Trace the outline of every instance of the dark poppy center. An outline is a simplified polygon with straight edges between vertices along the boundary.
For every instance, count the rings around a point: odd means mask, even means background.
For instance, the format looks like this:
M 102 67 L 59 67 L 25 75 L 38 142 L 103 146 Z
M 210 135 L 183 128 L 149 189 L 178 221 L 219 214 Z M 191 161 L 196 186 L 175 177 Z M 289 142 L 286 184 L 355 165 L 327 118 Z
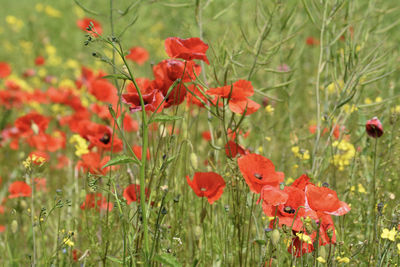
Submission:
M 257 173 L 254 173 L 254 177 L 260 180 L 263 178 L 261 174 Z
M 284 212 L 288 213 L 289 214 L 294 214 L 295 213 L 295 209 L 293 209 L 293 208 L 289 206 L 285 206 L 284 208 Z
M 103 142 L 102 143 L 107 145 L 110 141 L 110 134 L 106 133 L 99 139 L 101 141 L 99 142 Z

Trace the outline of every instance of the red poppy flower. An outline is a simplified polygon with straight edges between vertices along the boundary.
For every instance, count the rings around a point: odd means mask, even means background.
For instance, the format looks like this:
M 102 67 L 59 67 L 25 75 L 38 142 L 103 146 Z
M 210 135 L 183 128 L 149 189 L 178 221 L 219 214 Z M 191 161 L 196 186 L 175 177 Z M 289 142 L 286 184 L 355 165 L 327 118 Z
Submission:
M 69 165 L 70 161 L 68 157 L 64 155 L 61 154 L 57 156 L 58 163 L 53 167 L 56 169 L 62 169 Z
M 276 172 L 273 163 L 269 159 L 257 154 L 248 154 L 238 158 L 238 164 L 240 171 L 242 174 L 251 191 L 256 193 L 260 193 L 263 186 L 268 185 L 278 187 L 280 183 L 284 181 L 284 174 L 281 172 Z
M 291 186 L 296 187 L 304 191 L 307 185 L 312 184 L 310 181 L 310 178 L 305 174 L 303 174 L 293 182 Z
M 100 175 L 98 174 L 104 175 L 106 174 L 110 167 L 102 168 L 110 159 L 110 158 L 111 157 L 107 156 L 102 159 L 101 158 L 99 154 L 95 152 L 91 152 L 86 154 L 82 155 L 81 160 L 77 162 L 76 168 L 78 169 L 82 168 L 85 172 L 87 171 L 93 174 L 95 174 Z
M 93 25 L 93 30 L 97 32 L 98 34 L 102 34 L 102 28 L 99 22 L 93 19 L 89 18 L 85 18 L 77 20 L 77 26 L 83 31 L 87 31 L 85 32 L 91 33 L 91 31 L 87 30 L 91 22 Z M 97 34 L 94 35 L 97 36 Z
M 196 105 L 200 107 L 202 107 L 205 105 L 202 103 L 207 103 L 208 101 L 208 100 L 204 95 L 202 92 L 204 92 L 204 90 L 201 86 L 193 84 L 190 84 L 187 88 L 188 93 L 187 96 L 187 100 L 188 104 L 192 104 Z M 201 99 L 202 101 L 198 100 Z
M 73 249 L 72 252 L 72 257 L 74 262 L 77 262 L 80 257 L 81 257 L 81 253 L 76 249 Z
M 7 228 L 3 225 L 0 225 L 0 233 L 3 233 L 6 229 Z
M 3 90 L 1 91 L 0 92 L 0 105 L 3 106 L 8 109 L 15 108 L 20 108 L 27 98 L 25 93 L 20 91 L 21 90 Z
M 120 152 L 123 148 L 122 140 L 115 135 L 113 137 L 113 130 L 108 126 L 82 120 L 79 124 L 76 129 L 79 134 L 90 142 L 89 148 L 96 147 L 109 151 L 113 149 L 114 152 Z
M 153 112 L 158 108 L 156 107 L 160 106 L 157 111 L 157 113 L 161 112 L 165 103 L 162 103 L 162 102 L 164 98 L 163 94 L 159 91 L 157 90 L 153 90 L 153 91 L 142 94 L 145 110 Z M 130 105 L 129 109 L 131 112 L 135 112 L 140 111 L 142 110 L 142 106 L 141 106 L 139 94 L 136 92 L 132 93 L 128 93 L 122 94 L 122 101 L 125 103 Z
M 211 204 L 220 198 L 226 185 L 224 180 L 219 174 L 212 172 L 195 172 L 192 182 L 189 177 L 190 176 L 186 176 L 187 181 L 189 185 L 193 190 L 196 195 L 200 197 L 207 197 L 209 203 Z
M 229 140 L 227 144 L 225 146 L 225 152 L 227 156 L 227 157 L 232 158 L 236 157 L 237 154 L 244 155 L 248 154 L 249 152 L 244 148 L 238 144 L 230 140 Z
M 27 139 L 27 143 L 32 147 L 36 148 L 38 150 L 45 151 L 54 152 L 60 149 L 65 148 L 66 142 L 66 135 L 64 132 L 58 131 L 54 131 L 51 135 L 49 134 L 41 133 L 32 136 Z
M 307 36 L 306 43 L 307 45 L 312 46 L 318 46 L 320 43 L 321 42 L 317 39 L 311 36 L 309 36 L 308 38 Z
M 25 137 L 27 137 L 34 134 L 35 132 L 38 133 L 44 132 L 47 128 L 48 124 L 50 120 L 42 115 L 37 113 L 30 113 L 21 117 L 20 117 L 16 120 L 14 125 L 15 125 L 19 132 L 20 136 Z
M 133 202 L 140 202 L 140 185 L 135 184 L 131 184 L 125 188 L 123 194 L 123 196 L 126 200 L 128 205 Z M 149 197 L 149 191 L 147 187 L 145 190 L 146 199 L 150 198 Z
M 138 121 L 134 120 L 129 114 L 126 114 L 124 117 L 123 123 L 123 127 L 125 131 L 130 132 L 137 132 L 139 129 L 139 125 Z
M 250 82 L 245 80 L 240 80 L 231 85 L 224 86 L 222 87 L 209 89 L 206 93 L 209 95 L 227 99 L 229 98 L 229 107 L 231 111 L 235 113 L 242 114 L 246 111 L 246 115 L 249 115 L 255 112 L 260 108 L 259 104 L 253 101 L 248 98 L 254 94 L 254 89 Z
M 12 70 L 9 64 L 5 62 L 0 62 L 0 78 L 5 78 L 11 74 Z
M 132 149 L 137 158 L 140 160 L 142 159 L 142 147 L 140 146 L 133 146 Z M 148 160 L 150 160 L 150 153 L 149 149 L 147 149 L 146 158 Z
M 238 136 L 242 136 L 243 138 L 247 138 L 249 136 L 250 132 L 251 131 L 248 131 L 244 133 L 243 132 L 242 130 L 236 131 L 232 131 L 232 129 L 228 128 L 227 132 L 229 139 L 233 141 L 237 140 Z
M 96 97 L 97 100 L 104 102 L 110 103 L 112 104 L 117 103 L 118 97 L 117 93 L 117 89 L 108 81 L 105 79 L 95 79 L 89 83 L 88 90 L 92 95 Z
M 183 83 L 189 82 L 195 80 L 197 76 L 201 73 L 201 67 L 192 61 L 183 62 L 179 60 L 171 59 L 162 61 L 153 67 L 153 72 L 155 79 L 151 84 L 152 89 L 158 89 L 165 97 L 175 80 L 181 78 Z M 169 94 L 167 98 L 165 103 L 165 107 L 176 105 L 182 103 L 186 95 L 186 90 L 184 86 L 180 83 L 175 86 Z
M 295 256 L 296 257 L 300 257 L 307 253 L 311 253 L 314 249 L 312 242 L 311 244 L 303 241 L 297 236 L 293 238 L 288 248 L 288 252 Z
M 149 58 L 149 54 L 146 49 L 145 49 L 141 47 L 132 47 L 129 51 L 129 53 L 126 57 L 126 58 L 135 62 L 140 65 L 143 65 Z
M 382 136 L 383 134 L 383 129 L 382 125 L 380 121 L 377 117 L 375 117 L 370 120 L 367 121 L 366 126 L 366 131 L 368 135 L 374 138 L 378 138 Z
M 277 206 L 286 203 L 289 197 L 287 193 L 280 189 L 269 185 L 267 185 L 262 188 L 260 196 L 260 200 L 264 200 L 262 201 L 267 205 Z
M 176 37 L 170 37 L 165 40 L 165 46 L 166 52 L 169 57 L 176 58 L 180 58 L 186 60 L 190 60 L 197 59 L 202 60 L 208 64 L 209 64 L 208 57 L 207 59 L 206 52 L 209 46 L 203 42 L 200 38 L 193 38 L 183 39 Z
M 319 218 L 320 224 L 321 222 L 320 231 L 320 243 L 323 245 L 336 243 L 336 233 L 333 221 L 331 215 L 323 215 Z
M 350 207 L 346 203 L 339 200 L 335 191 L 326 187 L 318 187 L 312 184 L 307 185 L 305 190 L 306 194 L 306 204 L 305 202 L 306 209 L 310 209 L 320 214 L 327 214 L 339 216 L 346 214 L 350 211 Z
M 16 181 L 9 185 L 8 191 L 11 194 L 7 197 L 11 199 L 13 198 L 24 197 L 30 197 L 31 195 L 32 190 L 30 186 L 24 182 L 22 181 Z
M 311 211 L 306 213 L 306 211 L 304 207 L 305 203 L 305 192 L 293 186 L 289 186 L 284 188 L 283 193 L 276 190 L 272 191 L 272 190 L 268 188 L 267 192 L 263 193 L 263 201 L 262 206 L 265 214 L 270 217 L 278 217 L 279 226 L 285 225 L 289 227 L 296 231 L 300 231 L 303 227 L 303 224 L 301 218 L 305 217 L 309 217 L 316 218 L 316 215 Z M 273 193 L 272 199 L 268 199 L 268 195 L 265 195 L 265 193 Z M 275 225 L 275 220 L 271 221 L 271 226 Z M 282 204 L 276 205 L 272 205 L 273 202 Z M 286 201 L 281 203 L 287 197 Z
M 210 131 L 205 131 L 203 132 L 202 133 L 202 138 L 207 141 L 211 141 L 211 135 Z
M 110 212 L 113 208 L 113 204 L 111 202 L 107 202 L 107 199 L 100 193 L 89 193 L 91 194 L 87 194 L 86 197 L 85 202 L 82 203 L 80 207 L 82 210 L 89 209 L 103 210 L 107 210 L 107 208 Z
M 43 56 L 40 56 L 36 57 L 35 61 L 35 65 L 40 66 L 45 64 L 45 58 Z

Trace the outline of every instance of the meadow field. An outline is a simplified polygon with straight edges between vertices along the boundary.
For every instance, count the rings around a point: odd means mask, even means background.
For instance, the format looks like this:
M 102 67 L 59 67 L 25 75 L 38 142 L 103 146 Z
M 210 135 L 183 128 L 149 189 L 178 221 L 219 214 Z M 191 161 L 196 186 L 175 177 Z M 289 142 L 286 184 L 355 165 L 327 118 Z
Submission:
M 368 266 L 398 266 L 400 262 L 400 98 L 399 81 L 400 6 L 397 0 L 112 0 L 0 0 L 0 266 Z

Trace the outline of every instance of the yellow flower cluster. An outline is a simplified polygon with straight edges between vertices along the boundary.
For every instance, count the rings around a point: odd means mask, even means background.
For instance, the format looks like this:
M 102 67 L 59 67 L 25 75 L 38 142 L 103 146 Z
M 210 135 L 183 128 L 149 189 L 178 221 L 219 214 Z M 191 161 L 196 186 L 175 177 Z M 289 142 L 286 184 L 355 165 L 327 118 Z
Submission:
M 335 149 L 336 149 L 336 153 L 333 157 L 332 162 L 339 170 L 343 170 L 346 166 L 350 165 L 351 160 L 354 158 L 355 154 L 355 149 L 353 145 L 349 142 L 345 140 L 340 140 L 342 141 L 336 141 L 332 144 Z
M 296 236 L 301 240 L 299 241 L 303 241 L 303 242 L 308 244 L 312 244 L 312 242 L 311 237 L 303 233 L 296 233 Z
M 396 235 L 397 237 L 397 232 L 395 228 L 393 228 L 390 230 L 386 228 L 384 229 L 383 230 L 381 236 L 382 239 L 389 239 L 391 241 L 395 241 Z
M 357 186 L 357 191 L 362 194 L 365 194 L 366 192 L 366 191 L 365 187 L 361 184 L 359 183 Z M 351 186 L 350 190 L 352 191 L 350 192 L 354 192 L 356 191 L 356 187 L 355 186 Z
M 22 163 L 25 168 L 25 169 L 30 170 L 32 169 L 32 164 L 34 163 L 40 165 L 38 166 L 42 166 L 45 163 L 46 159 L 42 157 L 38 156 L 34 154 L 32 155 L 27 157 L 25 161 L 22 162 Z
M 332 93 L 338 92 L 338 93 L 342 91 L 344 87 L 344 81 L 342 80 L 338 80 L 340 81 L 330 83 L 326 88 L 326 89 L 329 94 L 334 94 Z
M 76 148 L 75 155 L 79 157 L 80 157 L 85 154 L 89 153 L 87 141 L 79 135 L 77 134 L 76 134 L 72 136 L 69 141 L 71 144 L 75 144 L 75 150 Z
M 10 25 L 11 29 L 16 32 L 19 32 L 22 28 L 24 26 L 24 22 L 23 21 L 19 19 L 14 16 L 8 15 L 10 16 L 6 16 L 6 23 Z
M 364 101 L 364 103 L 367 104 L 378 103 L 382 102 L 383 99 L 381 99 L 383 98 L 378 96 L 375 100 L 376 101 L 372 101 L 368 96 Z
M 358 110 L 358 109 L 354 104 L 352 105 L 346 104 L 343 106 L 343 110 L 348 114 L 354 113 L 353 112 Z
M 43 12 L 47 15 L 51 17 L 59 18 L 62 17 L 62 13 L 58 10 L 49 5 L 44 5 L 40 3 L 37 3 L 35 7 L 38 12 Z
M 292 146 L 292 151 L 296 157 L 302 160 L 308 160 L 310 159 L 310 155 L 308 150 L 304 149 L 300 149 L 298 146 L 294 146 L 293 148 Z
M 350 261 L 351 260 L 347 257 L 343 257 L 337 256 L 336 259 L 338 263 L 349 263 Z
M 265 108 L 266 113 L 273 114 L 274 110 L 274 109 L 271 105 L 267 105 Z

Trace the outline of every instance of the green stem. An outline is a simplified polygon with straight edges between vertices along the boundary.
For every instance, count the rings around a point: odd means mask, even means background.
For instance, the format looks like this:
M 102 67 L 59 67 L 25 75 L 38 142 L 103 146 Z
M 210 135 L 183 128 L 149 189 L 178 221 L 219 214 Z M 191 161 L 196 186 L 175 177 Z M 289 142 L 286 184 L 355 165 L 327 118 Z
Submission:
M 317 117 L 317 129 L 316 138 L 315 142 L 312 156 L 313 162 L 312 169 L 311 173 L 315 175 L 317 167 L 316 160 L 317 153 L 320 139 L 321 135 L 321 113 L 320 88 L 320 77 L 323 70 L 323 63 L 322 65 L 324 46 L 324 38 L 326 22 L 327 10 L 327 6 L 329 2 L 330 1 L 326 1 L 325 3 L 322 24 L 322 26 L 320 34 L 320 50 L 318 67 L 317 72 L 317 78 L 315 90 L 316 94 Z

